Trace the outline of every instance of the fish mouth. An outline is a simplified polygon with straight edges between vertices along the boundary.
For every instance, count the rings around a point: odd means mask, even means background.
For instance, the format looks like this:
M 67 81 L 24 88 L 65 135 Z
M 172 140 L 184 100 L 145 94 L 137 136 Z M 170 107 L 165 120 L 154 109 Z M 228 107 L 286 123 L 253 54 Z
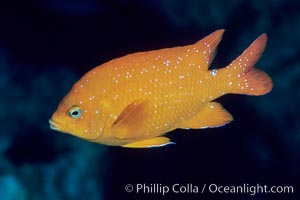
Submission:
M 59 123 L 51 119 L 49 119 L 50 129 L 58 131 L 63 131 L 64 129 L 64 127 Z

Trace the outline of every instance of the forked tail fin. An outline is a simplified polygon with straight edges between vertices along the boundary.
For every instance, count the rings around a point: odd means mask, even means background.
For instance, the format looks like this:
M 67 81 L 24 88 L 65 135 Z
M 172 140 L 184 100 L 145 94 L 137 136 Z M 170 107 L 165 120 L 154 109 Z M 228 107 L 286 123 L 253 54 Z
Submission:
M 255 68 L 254 66 L 261 56 L 265 48 L 267 41 L 267 34 L 262 34 L 238 57 L 222 72 L 226 73 L 229 88 L 229 93 L 243 94 L 252 95 L 256 95 L 256 96 L 265 94 L 271 91 L 273 86 L 271 78 L 264 72 L 260 70 Z

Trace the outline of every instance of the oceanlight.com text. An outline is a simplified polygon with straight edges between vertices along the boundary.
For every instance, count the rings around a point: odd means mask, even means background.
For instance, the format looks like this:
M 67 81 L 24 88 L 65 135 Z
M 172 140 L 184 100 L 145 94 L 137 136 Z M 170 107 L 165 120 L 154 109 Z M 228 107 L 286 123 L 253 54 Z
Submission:
M 257 194 L 294 194 L 294 186 L 270 186 L 263 184 L 259 184 L 251 185 L 246 183 L 239 185 L 219 185 L 214 183 L 208 184 L 202 184 L 202 185 L 190 183 L 185 184 L 181 184 L 177 183 L 170 185 L 158 183 L 139 183 L 135 184 L 128 184 L 125 186 L 125 190 L 127 193 L 146 194 L 158 194 L 165 195 L 170 193 L 177 194 L 202 194 L 206 193 L 215 194 L 247 194 L 253 196 Z

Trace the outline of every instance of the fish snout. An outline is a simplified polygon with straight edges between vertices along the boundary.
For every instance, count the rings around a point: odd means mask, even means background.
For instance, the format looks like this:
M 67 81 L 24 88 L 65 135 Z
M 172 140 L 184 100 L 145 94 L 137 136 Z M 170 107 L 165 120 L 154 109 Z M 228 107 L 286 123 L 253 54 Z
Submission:
M 55 121 L 51 118 L 50 120 L 49 118 L 50 129 L 58 131 L 63 131 L 64 129 L 64 127 L 59 123 Z

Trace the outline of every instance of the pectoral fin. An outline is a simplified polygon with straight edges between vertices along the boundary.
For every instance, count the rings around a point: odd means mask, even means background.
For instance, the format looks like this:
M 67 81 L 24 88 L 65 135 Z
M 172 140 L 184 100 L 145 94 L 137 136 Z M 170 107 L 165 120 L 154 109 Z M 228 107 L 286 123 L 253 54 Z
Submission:
M 147 101 L 143 100 L 136 100 L 127 106 L 121 113 L 115 121 L 112 126 L 113 132 L 114 132 L 114 136 L 120 139 L 134 139 L 138 137 L 138 135 L 137 134 L 141 132 L 143 128 L 145 119 L 147 118 L 148 114 L 147 114 L 149 109 Z
M 123 147 L 134 148 L 144 148 L 157 147 L 161 147 L 170 144 L 176 144 L 172 142 L 170 142 L 170 139 L 166 137 L 154 137 L 156 138 L 152 138 L 143 140 L 130 143 L 129 144 L 123 145 Z
M 210 127 L 219 127 L 231 122 L 233 119 L 230 113 L 222 107 L 222 105 L 216 102 L 211 102 L 206 104 L 200 112 L 196 114 L 186 121 L 179 127 L 185 129 L 187 128 L 198 129 Z

